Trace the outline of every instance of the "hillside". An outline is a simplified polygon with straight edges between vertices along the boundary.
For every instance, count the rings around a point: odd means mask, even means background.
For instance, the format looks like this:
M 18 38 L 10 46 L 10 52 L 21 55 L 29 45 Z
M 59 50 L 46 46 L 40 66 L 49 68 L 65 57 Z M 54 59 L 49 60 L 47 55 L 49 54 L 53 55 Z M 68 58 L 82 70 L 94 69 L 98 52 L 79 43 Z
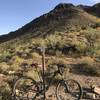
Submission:
M 75 29 L 81 28 L 85 26 L 86 27 L 93 25 L 95 25 L 95 23 L 100 22 L 100 19 L 97 18 L 87 13 L 83 10 L 79 8 L 78 7 L 71 4 L 66 4 L 62 3 L 58 5 L 53 9 L 53 10 L 48 13 L 41 16 L 35 19 L 21 28 L 15 31 L 3 36 L 0 36 L 0 41 L 1 43 L 9 40 L 14 39 L 18 37 L 18 38 L 23 35 L 27 35 L 31 37 L 36 37 L 40 36 L 41 38 L 41 34 L 43 36 L 50 34 L 48 33 L 53 33 L 55 31 L 59 31 L 59 27 L 62 31 L 66 30 L 70 31 L 71 29 L 74 30 L 71 28 L 77 28 Z M 95 10 L 99 12 L 99 8 L 98 10 Z M 94 8 L 96 5 L 93 6 L 93 7 Z M 27 39 L 27 36 L 26 37 Z
M 92 6 L 89 6 L 79 5 L 77 6 L 83 9 L 87 12 L 95 16 L 100 17 L 100 3 L 96 4 Z
M 38 51 L 38 47 L 43 46 L 47 47 L 46 48 L 46 72 L 49 73 L 53 72 L 58 68 L 56 68 L 60 63 L 60 65 L 64 65 L 68 71 L 68 76 L 72 77 L 74 80 L 74 78 L 79 81 L 84 88 L 94 84 L 98 85 L 100 80 L 100 12 L 99 14 L 100 8 L 99 4 L 97 4 L 93 6 L 86 6 L 82 5 L 76 6 L 72 4 L 61 3 L 54 8 L 54 9 L 47 13 L 35 19 L 17 30 L 6 35 L 0 36 L 0 83 L 1 81 L 0 88 L 0 100 L 11 100 L 11 95 L 13 83 L 16 79 L 22 75 L 30 76 L 31 77 L 37 81 L 38 77 L 36 73 L 34 73 L 36 70 L 30 66 L 36 64 L 41 66 L 41 54 L 39 50 Z M 22 69 L 25 66 L 27 66 L 27 70 Z M 68 78 L 65 72 L 64 71 L 64 75 Z M 89 81 L 94 81 L 91 83 L 87 82 Z M 38 66 L 39 70 L 40 69 L 42 67 Z M 59 75 L 58 78 L 59 80 Z
M 90 56 L 95 57 L 100 60 L 100 18 L 97 17 L 92 15 L 91 14 L 86 12 L 84 9 L 89 8 L 91 7 L 87 6 L 85 6 L 79 5 L 80 6 L 75 6 L 72 4 L 61 3 L 58 5 L 52 10 L 46 14 L 43 15 L 35 19 L 21 28 L 17 30 L 6 35 L 0 36 L 0 53 L 1 57 L 0 58 L 2 63 L 3 59 L 5 59 L 12 60 L 14 56 L 25 55 L 27 59 L 28 54 L 30 59 L 30 57 L 32 57 L 34 50 L 33 48 L 37 48 L 38 46 L 45 45 L 47 48 L 46 52 L 48 55 L 52 55 L 54 56 L 58 55 L 73 56 Z M 93 6 L 90 8 L 94 8 L 98 9 L 97 11 L 99 10 L 99 4 L 97 4 Z

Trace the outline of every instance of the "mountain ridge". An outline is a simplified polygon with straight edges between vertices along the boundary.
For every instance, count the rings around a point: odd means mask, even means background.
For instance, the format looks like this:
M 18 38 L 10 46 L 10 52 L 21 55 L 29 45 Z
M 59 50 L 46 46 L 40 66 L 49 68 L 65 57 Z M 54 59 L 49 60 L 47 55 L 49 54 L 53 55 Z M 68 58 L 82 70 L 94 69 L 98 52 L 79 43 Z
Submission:
M 35 34 L 31 34 L 34 36 L 31 37 L 35 37 L 37 36 L 42 32 L 43 33 L 44 31 L 44 30 L 48 29 L 49 32 L 49 28 L 51 31 L 52 29 L 53 28 L 58 26 L 58 28 L 61 23 L 63 27 L 65 24 L 66 28 L 68 25 L 73 26 L 79 26 L 83 24 L 79 22 L 81 21 L 79 20 L 84 20 L 83 26 L 88 26 L 89 24 L 93 24 L 96 22 L 92 20 L 96 19 L 92 17 L 95 17 L 93 16 L 92 16 L 91 12 L 94 13 L 95 11 L 95 10 L 98 12 L 95 13 L 97 13 L 97 17 L 99 16 L 100 18 L 99 13 L 98 13 L 100 9 L 100 3 L 96 4 L 92 6 L 75 6 L 72 4 L 61 3 L 57 5 L 54 9 L 47 13 L 35 19 L 17 30 L 13 32 L 11 32 L 8 34 L 0 36 L 0 43 L 8 41 L 12 39 L 17 38 L 21 36 L 26 34 L 27 33 L 34 33 L 38 30 L 39 31 L 41 31 L 40 33 L 33 35 Z M 95 9 L 94 11 L 93 9 L 94 9 Z M 97 10 L 96 9 L 99 9 Z M 84 16 L 85 15 L 87 16 Z
M 90 6 L 78 5 L 78 7 L 82 8 L 82 9 L 91 14 L 95 16 L 100 17 L 100 3 L 98 3 L 92 6 Z

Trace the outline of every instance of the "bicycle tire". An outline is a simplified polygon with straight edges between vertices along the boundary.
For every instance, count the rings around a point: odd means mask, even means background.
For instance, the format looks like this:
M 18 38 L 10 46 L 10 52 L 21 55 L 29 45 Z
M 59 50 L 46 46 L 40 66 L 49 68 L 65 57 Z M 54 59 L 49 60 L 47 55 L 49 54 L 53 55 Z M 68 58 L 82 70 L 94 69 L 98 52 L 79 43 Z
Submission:
M 57 87 L 56 87 L 56 97 L 57 97 L 57 100 L 80 100 L 82 98 L 82 89 L 79 83 L 75 80 L 74 79 L 69 79 L 69 80 L 63 80 L 58 83 Z M 63 88 L 65 89 L 63 90 Z M 77 85 L 75 86 L 75 85 Z M 77 87 L 76 87 L 77 86 Z M 59 93 L 60 92 L 60 93 Z M 63 93 L 64 92 L 64 93 Z
M 13 95 L 14 100 L 34 100 L 37 94 L 38 88 L 36 81 L 29 77 L 21 77 L 23 78 L 19 78 L 15 83 L 13 87 L 13 92 L 12 97 Z M 21 82 L 22 82 L 22 83 L 21 84 Z M 22 94 L 21 95 L 21 93 L 22 93 Z M 28 93 L 29 93 L 29 94 L 28 95 Z

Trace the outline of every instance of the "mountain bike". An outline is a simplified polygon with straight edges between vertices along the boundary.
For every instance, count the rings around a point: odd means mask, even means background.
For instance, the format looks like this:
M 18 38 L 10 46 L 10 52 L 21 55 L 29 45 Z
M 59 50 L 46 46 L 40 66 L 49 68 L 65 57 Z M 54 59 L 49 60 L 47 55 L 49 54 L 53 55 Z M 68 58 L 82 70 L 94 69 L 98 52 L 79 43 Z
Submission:
M 82 96 L 82 89 L 80 85 L 76 80 L 70 79 L 66 80 L 63 78 L 63 74 L 64 66 L 60 65 L 58 65 L 58 67 L 57 71 L 55 71 L 51 77 L 46 77 L 48 76 L 45 72 L 45 48 L 43 47 L 41 48 L 42 54 L 42 68 L 43 68 L 42 72 L 38 71 L 37 70 L 39 77 L 40 75 L 40 81 L 38 81 L 38 82 L 31 78 L 26 76 L 24 76 L 18 79 L 17 80 L 14 85 L 13 89 L 13 93 L 12 94 L 13 100 L 47 100 L 46 96 L 46 92 L 51 88 L 49 87 L 55 87 L 55 90 L 49 92 L 54 92 L 54 93 L 56 100 L 80 100 Z M 56 80 L 55 78 L 58 74 L 62 77 L 61 78 L 60 80 Z M 35 64 L 34 67 L 35 68 L 37 69 L 37 67 Z M 53 99 L 48 99 L 51 100 Z

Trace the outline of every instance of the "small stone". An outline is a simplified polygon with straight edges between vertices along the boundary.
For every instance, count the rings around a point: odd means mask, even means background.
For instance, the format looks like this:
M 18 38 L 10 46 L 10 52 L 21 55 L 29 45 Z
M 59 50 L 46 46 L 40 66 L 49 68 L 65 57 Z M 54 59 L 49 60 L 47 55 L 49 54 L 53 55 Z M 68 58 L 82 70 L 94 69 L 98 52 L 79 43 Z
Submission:
M 94 92 L 100 95 L 100 87 L 95 87 L 94 90 Z
M 8 74 L 14 74 L 16 72 L 14 71 L 8 71 Z
M 86 93 L 86 98 L 91 99 L 95 99 L 96 98 L 94 93 Z
M 92 86 L 92 91 L 95 93 L 100 95 L 100 87 L 95 85 Z
M 56 96 L 54 94 L 52 97 L 52 100 L 56 100 Z

